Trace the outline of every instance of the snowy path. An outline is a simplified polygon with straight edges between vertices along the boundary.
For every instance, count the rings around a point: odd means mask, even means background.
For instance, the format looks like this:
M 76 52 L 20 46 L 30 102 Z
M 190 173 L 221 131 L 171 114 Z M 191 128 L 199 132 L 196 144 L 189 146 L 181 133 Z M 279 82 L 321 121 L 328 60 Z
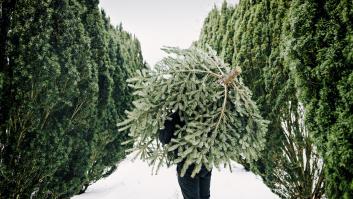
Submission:
M 118 169 L 108 177 L 100 180 L 88 187 L 86 193 L 74 197 L 71 199 L 183 199 L 177 180 L 175 167 L 165 168 L 161 168 L 158 175 L 151 175 L 151 168 L 145 163 L 140 160 L 131 161 L 132 156 L 130 155 L 123 161 L 119 165 Z M 278 199 L 278 197 L 274 194 L 265 186 L 260 178 L 251 173 L 244 170 L 241 165 L 235 163 L 232 165 L 233 169 L 233 173 L 230 173 L 229 169 L 222 169 L 219 172 L 215 167 L 213 170 L 211 184 L 211 199 Z

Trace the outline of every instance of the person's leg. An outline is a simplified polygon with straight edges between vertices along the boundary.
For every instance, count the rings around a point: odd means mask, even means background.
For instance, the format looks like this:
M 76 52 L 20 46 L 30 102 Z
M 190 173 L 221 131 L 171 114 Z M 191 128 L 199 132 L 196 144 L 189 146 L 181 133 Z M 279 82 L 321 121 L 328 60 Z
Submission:
M 183 177 L 180 177 L 180 169 L 178 164 L 177 168 L 178 182 L 180 186 L 184 199 L 199 199 L 200 197 L 199 182 L 199 178 L 197 174 L 193 179 L 190 175 L 192 175 L 191 174 L 189 170 L 191 169 L 189 168 L 186 173 Z
M 204 167 L 203 167 L 200 172 L 199 175 L 200 180 L 199 184 L 200 188 L 200 199 L 209 199 L 210 197 L 210 185 L 212 169 L 211 171 L 209 171 Z

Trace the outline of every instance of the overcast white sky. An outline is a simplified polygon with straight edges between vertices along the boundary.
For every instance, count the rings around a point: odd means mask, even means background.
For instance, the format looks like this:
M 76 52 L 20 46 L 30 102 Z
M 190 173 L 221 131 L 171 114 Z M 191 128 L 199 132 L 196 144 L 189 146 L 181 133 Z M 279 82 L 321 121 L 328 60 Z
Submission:
M 203 24 L 203 21 L 214 5 L 220 6 L 224 0 L 100 0 L 100 5 L 110 17 L 112 24 L 116 25 L 122 22 L 124 29 L 133 34 L 138 38 L 141 43 L 142 53 L 144 58 L 151 67 L 164 56 L 163 52 L 159 49 L 163 46 L 177 46 L 183 48 L 188 48 L 193 41 L 197 40 Z M 226 1 L 233 4 L 239 1 L 237 0 L 228 0 Z

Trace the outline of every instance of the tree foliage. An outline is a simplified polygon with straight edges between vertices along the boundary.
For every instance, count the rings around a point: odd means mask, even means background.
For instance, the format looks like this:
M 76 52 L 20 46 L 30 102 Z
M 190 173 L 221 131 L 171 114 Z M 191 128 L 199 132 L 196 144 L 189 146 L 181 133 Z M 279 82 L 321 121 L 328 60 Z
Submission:
M 131 90 L 125 81 L 134 70 L 144 67 L 138 40 L 123 30 L 121 26 L 113 27 L 105 14 L 99 10 L 97 0 L 46 0 L 44 1 L 1 1 L 1 58 L 2 62 L 0 80 L 1 85 L 0 178 L 0 198 L 66 198 L 85 190 L 89 184 L 111 173 L 116 168 L 115 164 L 125 156 L 125 147 L 119 144 L 127 139 L 126 135 L 117 133 L 116 123 L 120 121 L 125 108 L 131 106 Z
M 141 155 L 142 159 L 148 160 L 151 164 L 156 164 L 157 168 L 166 161 L 168 152 L 177 150 L 177 157 L 172 161 L 175 163 L 184 162 L 181 172 L 182 177 L 190 165 L 195 165 L 192 175 L 198 173 L 204 164 L 209 170 L 214 166 L 218 167 L 221 163 L 228 163 L 232 160 L 246 159 L 251 160 L 257 159 L 257 155 L 264 147 L 264 136 L 267 129 L 267 121 L 263 120 L 255 104 L 251 99 L 251 92 L 243 83 L 241 78 L 236 77 L 240 74 L 240 68 L 232 69 L 218 58 L 213 50 L 205 52 L 197 48 L 192 48 L 183 50 L 176 48 L 165 48 L 164 51 L 171 54 L 158 63 L 153 70 L 144 70 L 128 80 L 133 88 L 137 98 L 133 103 L 135 108 L 127 112 L 127 119 L 117 125 L 121 126 L 120 131 L 128 130 L 131 141 L 136 143 L 131 150 L 136 151 Z M 164 122 L 170 114 L 170 110 L 179 112 L 185 122 L 185 126 L 176 130 L 175 137 L 169 144 L 162 147 L 158 140 L 159 129 L 163 127 Z
M 300 91 L 296 84 L 296 79 L 291 69 L 290 62 L 286 62 L 287 56 L 288 33 L 284 31 L 292 20 L 291 9 L 295 6 L 292 1 L 277 1 L 265 0 L 261 1 L 242 1 L 235 7 L 228 7 L 227 28 L 223 35 L 221 47 L 217 52 L 233 66 L 242 66 L 244 83 L 252 90 L 256 102 L 264 118 L 270 121 L 268 134 L 266 136 L 266 149 L 261 153 L 260 158 L 251 170 L 261 175 L 271 190 L 283 198 L 320 198 L 323 194 L 323 162 L 312 137 L 312 129 L 307 128 L 307 123 L 303 123 L 304 118 L 305 102 L 296 94 Z M 208 16 L 197 45 L 203 47 L 208 44 L 213 46 L 216 42 L 211 39 L 216 32 L 211 30 L 210 26 L 221 27 L 211 16 L 223 16 L 224 8 L 219 9 L 215 8 Z M 300 20 L 306 21 L 308 19 L 304 17 Z
M 324 158 L 326 166 L 325 169 L 326 193 L 329 198 L 353 198 L 353 192 L 353 107 L 352 92 L 353 84 L 352 55 L 353 39 L 353 9 L 352 2 L 344 0 L 336 1 L 299 1 L 293 1 L 290 11 L 290 21 L 288 21 L 285 31 L 286 51 L 286 64 L 288 64 L 296 84 L 300 100 L 305 104 L 305 120 L 307 127 L 315 139 L 315 142 Z

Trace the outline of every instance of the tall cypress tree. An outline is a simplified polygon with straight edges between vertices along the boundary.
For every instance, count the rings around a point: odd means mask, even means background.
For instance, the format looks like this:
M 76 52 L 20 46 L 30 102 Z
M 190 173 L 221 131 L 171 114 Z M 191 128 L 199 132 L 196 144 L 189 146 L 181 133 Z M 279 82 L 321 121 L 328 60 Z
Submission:
M 65 109 L 70 109 L 74 101 L 61 95 L 63 90 L 70 95 L 74 91 L 73 87 L 66 87 L 62 84 L 58 84 L 59 81 L 72 82 L 76 79 L 75 69 L 68 64 L 66 68 L 71 71 L 72 76 L 65 76 L 61 75 L 62 68 L 60 64 L 60 58 L 52 45 L 52 33 L 54 30 L 52 24 L 53 10 L 49 8 L 51 5 L 49 1 L 43 2 L 38 5 L 37 2 L 26 2 L 22 1 L 17 3 L 16 8 L 13 13 L 9 36 L 8 51 L 9 64 L 11 69 L 12 77 L 9 81 L 13 89 L 11 91 L 14 98 L 11 105 L 9 119 L 2 124 L 3 126 L 1 134 L 1 139 L 5 146 L 2 152 L 2 162 L 4 170 L 2 177 L 5 179 L 1 187 L 6 189 L 1 191 L 2 195 L 6 198 L 25 197 L 29 197 L 32 192 L 38 191 L 38 187 L 48 179 L 59 165 L 64 162 L 67 150 L 64 146 L 66 142 L 60 137 L 64 137 L 64 131 L 70 127 L 70 118 L 69 113 L 61 114 Z
M 278 169 L 277 163 L 285 164 L 284 170 L 291 179 L 304 183 L 302 188 L 293 193 L 289 190 L 292 185 L 287 186 L 287 195 L 279 194 L 283 197 L 307 197 L 311 191 L 312 197 L 320 197 L 323 191 L 318 191 L 323 180 L 322 166 L 324 162 L 326 193 L 329 198 L 352 198 L 352 146 L 351 142 L 352 138 L 352 77 L 352 36 L 352 5 L 347 1 L 327 1 L 323 3 L 319 1 L 266 1 L 241 1 L 235 10 L 237 18 L 234 24 L 235 32 L 233 40 L 235 49 L 233 56 L 232 65 L 243 64 L 244 79 L 254 92 L 254 96 L 267 119 L 274 121 L 269 127 L 272 133 L 268 140 L 270 152 L 264 155 L 263 162 L 257 166 L 265 181 L 274 190 L 277 179 L 274 174 Z M 301 161 L 308 162 L 308 157 L 316 162 L 310 170 L 304 167 Z M 213 46 L 214 41 L 205 40 L 204 34 L 201 34 L 200 43 L 207 41 Z M 313 179 L 307 178 L 308 172 L 317 177 Z M 227 50 L 222 50 L 222 56 L 227 57 Z M 294 130 L 290 138 L 288 133 L 290 129 Z M 308 152 L 304 156 L 300 154 L 301 150 Z M 316 182 L 316 188 L 312 185 L 309 181 Z M 316 151 L 317 146 L 323 162 Z M 305 126 L 302 124 L 305 114 Z M 288 158 L 289 162 L 285 161 L 284 157 Z M 296 118 L 293 124 L 292 117 Z M 307 174 L 301 177 L 300 173 Z
M 130 107 L 131 92 L 124 81 L 130 76 L 130 71 L 144 67 L 138 40 L 121 29 L 114 29 L 105 15 L 100 12 L 97 0 L 48 0 L 46 1 L 20 1 L 14 6 L 11 1 L 1 2 L 1 23 L 6 25 L 6 29 L 1 29 L 2 38 L 1 59 L 8 65 L 2 68 L 0 78 L 1 98 L 1 110 L 6 110 L 1 116 L 0 149 L 0 198 L 66 198 L 83 191 L 91 183 L 112 172 L 115 168 L 117 162 L 125 156 L 124 149 L 120 143 L 126 139 L 126 135 L 117 133 L 115 124 L 119 121 L 124 109 Z M 124 48 L 129 51 L 124 54 Z
M 50 170 L 51 169 L 43 169 L 47 163 L 46 158 L 42 158 L 39 153 L 42 139 L 47 136 L 48 140 L 55 137 L 55 133 L 46 135 L 36 132 L 36 129 L 47 130 L 47 126 L 50 121 L 49 114 L 52 108 L 55 104 L 50 97 L 57 97 L 57 88 L 54 81 L 42 81 L 49 77 L 55 79 L 59 77 L 58 70 L 60 70 L 57 60 L 57 58 L 48 44 L 50 40 L 50 29 L 43 30 L 49 24 L 43 19 L 51 17 L 47 2 L 43 3 L 37 10 L 32 8 L 35 6 L 29 2 L 18 2 L 16 9 L 13 14 L 9 37 L 8 52 L 9 65 L 11 69 L 12 78 L 7 79 L 13 90 L 10 91 L 14 97 L 10 107 L 10 118 L 2 124 L 1 140 L 5 145 L 2 154 L 2 159 L 7 161 L 2 161 L 4 171 L 2 188 L 5 188 L 6 183 L 9 188 L 7 191 L 3 190 L 1 192 L 4 197 L 14 198 L 18 196 L 25 195 L 29 196 L 30 192 Z M 53 151 L 48 147 L 48 156 L 54 155 L 52 165 L 55 167 L 58 163 L 56 157 L 62 157 L 62 151 Z M 48 89 L 53 91 L 47 96 L 42 94 Z M 33 106 L 36 100 L 37 106 Z M 29 67 L 32 65 L 36 65 L 36 67 Z M 31 22 L 24 20 L 31 19 Z M 26 175 L 22 172 L 27 171 Z
M 72 60 L 72 65 L 76 68 L 78 77 L 77 82 L 74 86 L 76 92 L 67 97 L 73 99 L 75 105 L 72 111 L 72 115 L 75 119 L 71 121 L 71 126 L 70 130 L 66 131 L 65 146 L 69 150 L 64 163 L 57 168 L 56 172 L 52 175 L 50 180 L 43 189 L 39 191 L 38 196 L 47 189 L 51 197 L 67 197 L 81 190 L 83 182 L 87 181 L 86 171 L 89 164 L 89 159 L 92 130 L 91 124 L 96 120 L 95 113 L 95 104 L 97 100 L 97 80 L 96 67 L 91 59 L 92 53 L 90 47 L 90 40 L 89 36 L 86 32 L 82 20 L 78 16 L 82 16 L 86 9 L 85 5 L 77 1 L 53 1 L 54 16 L 53 14 L 54 22 L 62 31 L 63 35 L 53 32 L 57 35 L 55 48 L 58 50 L 65 49 L 62 63 L 66 65 L 70 63 L 68 60 Z
M 116 169 L 116 162 L 125 157 L 125 148 L 128 146 L 121 146 L 121 143 L 127 139 L 127 135 L 121 134 L 117 134 L 116 123 L 122 119 L 122 115 L 125 108 L 131 106 L 131 91 L 127 86 L 126 79 L 131 76 L 131 72 L 144 66 L 140 48 L 139 47 L 139 42 L 135 39 L 130 34 L 123 30 L 122 25 L 115 28 L 110 24 L 110 20 L 102 10 L 101 18 L 99 23 L 105 32 L 105 40 L 97 46 L 99 51 L 104 53 L 105 57 L 103 61 L 100 55 L 96 57 L 96 61 L 99 66 L 99 87 L 100 93 L 97 106 L 97 113 L 100 120 L 96 123 L 97 128 L 94 137 L 94 150 L 91 155 L 91 159 L 93 163 L 89 170 L 89 181 L 95 181 L 104 176 L 108 175 Z M 115 150 L 115 153 L 110 152 Z M 134 45 L 136 42 L 138 46 Z
M 353 147 L 352 143 L 353 137 L 353 111 L 352 96 L 353 76 L 352 67 L 353 61 L 352 57 L 353 35 L 353 12 L 352 2 L 343 0 L 339 1 L 304 1 L 295 0 L 292 4 L 289 18 L 286 29 L 286 47 L 288 55 L 286 60 L 290 67 L 292 74 L 295 78 L 296 86 L 299 92 L 300 98 L 304 103 L 306 116 L 305 121 L 308 127 L 315 139 L 315 143 L 319 148 L 324 158 L 326 165 L 325 169 L 326 191 L 329 198 L 353 198 Z
M 291 77 L 289 69 L 285 64 L 282 53 L 282 26 L 286 19 L 287 13 L 291 2 L 279 1 L 241 1 L 239 5 L 233 10 L 233 15 L 228 21 L 233 20 L 233 25 L 227 25 L 227 34 L 234 35 L 232 39 L 226 37 L 223 41 L 223 45 L 218 49 L 218 53 L 222 55 L 228 62 L 232 56 L 230 64 L 234 66 L 239 65 L 242 67 L 244 81 L 250 88 L 253 92 L 253 96 L 260 108 L 262 115 L 272 123 L 269 126 L 269 132 L 267 136 L 267 149 L 261 154 L 262 158 L 256 163 L 251 165 L 253 170 L 264 178 L 265 183 L 270 187 L 272 191 L 284 198 L 296 198 L 319 197 L 322 195 L 322 162 L 316 151 L 308 134 L 307 129 L 303 127 L 302 119 L 303 121 L 302 107 L 295 94 L 294 79 Z M 206 41 L 211 45 L 215 43 L 211 40 L 207 41 L 202 38 L 203 34 L 201 34 L 200 42 Z M 230 42 L 234 42 L 230 47 L 228 46 Z M 309 161 L 313 165 L 308 165 Z

